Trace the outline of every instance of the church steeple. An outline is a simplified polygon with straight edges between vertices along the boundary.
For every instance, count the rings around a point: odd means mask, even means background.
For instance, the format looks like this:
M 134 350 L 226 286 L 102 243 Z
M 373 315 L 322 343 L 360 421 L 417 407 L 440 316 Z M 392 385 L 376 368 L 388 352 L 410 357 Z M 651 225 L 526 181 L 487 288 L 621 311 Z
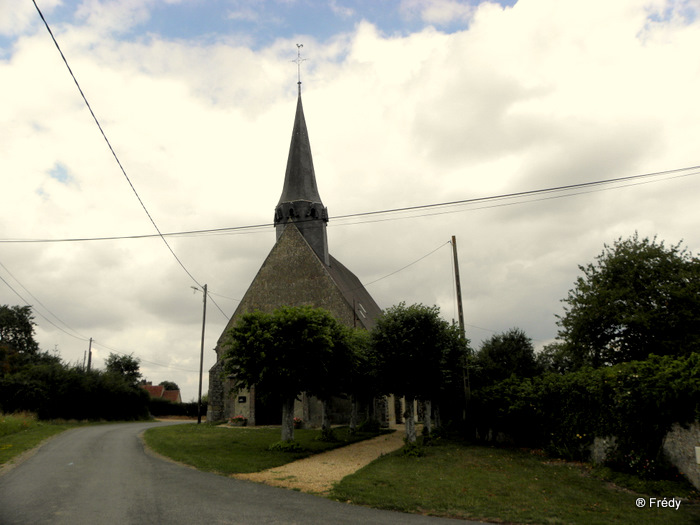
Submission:
M 288 223 L 294 223 L 322 261 L 327 265 L 329 264 L 328 248 L 326 230 L 328 219 L 327 209 L 323 205 L 317 187 L 310 144 L 303 109 L 301 97 L 301 88 L 299 83 L 299 93 L 282 194 L 276 207 L 274 221 L 278 240 Z

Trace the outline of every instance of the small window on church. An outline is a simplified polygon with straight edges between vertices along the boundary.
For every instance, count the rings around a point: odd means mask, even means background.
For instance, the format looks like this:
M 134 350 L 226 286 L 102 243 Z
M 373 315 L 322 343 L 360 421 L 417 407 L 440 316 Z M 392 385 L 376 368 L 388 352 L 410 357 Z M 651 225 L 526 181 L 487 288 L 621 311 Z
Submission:
M 366 311 L 362 304 L 358 302 L 358 311 L 360 315 L 364 318 L 366 318 Z

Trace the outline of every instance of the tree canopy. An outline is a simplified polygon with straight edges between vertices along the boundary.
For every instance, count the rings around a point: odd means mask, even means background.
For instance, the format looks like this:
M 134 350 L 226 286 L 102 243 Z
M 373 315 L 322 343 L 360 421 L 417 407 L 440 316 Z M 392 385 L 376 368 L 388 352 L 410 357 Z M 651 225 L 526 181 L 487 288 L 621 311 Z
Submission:
M 233 376 L 235 387 L 249 389 L 255 385 L 256 395 L 282 399 L 283 418 L 282 441 L 294 439 L 291 427 L 293 400 L 304 391 L 322 398 L 340 391 L 342 383 L 339 379 L 341 370 L 347 369 L 347 345 L 342 344 L 346 333 L 330 313 L 325 310 L 308 306 L 297 307 L 281 307 L 270 314 L 257 311 L 244 314 L 228 334 L 228 349 L 226 353 L 225 371 Z
M 476 386 L 486 386 L 509 378 L 513 375 L 523 378 L 532 377 L 538 374 L 541 369 L 536 360 L 532 341 L 522 329 L 513 328 L 505 332 L 493 335 L 490 339 L 483 342 L 479 350 L 474 357 L 474 371 Z
M 105 361 L 106 372 L 122 376 L 129 384 L 136 385 L 142 376 L 140 372 L 140 360 L 132 355 L 121 355 L 110 353 L 108 357 Z
M 406 398 L 406 411 L 407 439 L 415 442 L 415 432 L 413 426 L 412 405 L 415 398 L 430 402 L 439 397 L 449 380 L 460 380 L 454 376 L 464 367 L 464 356 L 469 345 L 458 330 L 440 317 L 439 307 L 416 304 L 409 306 L 401 303 L 387 309 L 379 318 L 371 333 L 371 339 L 378 375 L 383 393 L 392 393 Z
M 174 382 L 165 380 L 159 383 L 159 386 L 163 386 L 165 390 L 171 391 L 172 390 L 180 390 L 179 386 Z
M 700 318 L 697 314 L 700 309 L 700 261 L 679 243 L 669 247 L 655 238 L 640 239 L 636 233 L 628 239 L 619 238 L 612 246 L 606 244 L 603 251 L 594 262 L 579 267 L 583 273 L 563 301 L 566 306 L 558 321 L 562 346 L 559 351 L 566 354 L 574 369 L 586 365 L 597 367 L 629 361 L 646 359 L 649 354 L 668 355 L 680 355 L 700 350 Z
M 34 325 L 32 312 L 30 306 L 14 306 L 2 305 L 0 308 L 0 345 L 24 354 L 34 354 L 38 352 L 39 348 L 38 344 L 34 339 Z

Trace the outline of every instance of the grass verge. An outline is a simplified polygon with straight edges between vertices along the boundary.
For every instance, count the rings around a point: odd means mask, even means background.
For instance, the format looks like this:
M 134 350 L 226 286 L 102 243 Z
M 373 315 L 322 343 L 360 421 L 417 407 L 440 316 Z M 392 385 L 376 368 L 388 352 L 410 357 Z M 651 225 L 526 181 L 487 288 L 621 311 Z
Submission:
M 685 524 L 700 524 L 700 507 L 697 500 L 682 502 L 679 510 L 664 508 L 649 508 L 649 497 L 698 497 L 685 483 L 669 483 L 657 486 L 647 485 L 649 494 L 643 495 L 615 487 L 600 471 L 594 476 L 587 465 L 548 460 L 529 451 L 464 445 L 458 442 L 444 441 L 438 446 L 426 447 L 424 457 L 408 457 L 398 451 L 379 459 L 338 483 L 331 492 L 331 497 L 338 500 L 379 508 L 460 518 L 502 522 L 545 524 L 581 524 L 590 525 L 629 524 L 640 525 L 664 523 Z M 646 507 L 637 509 L 636 499 L 645 497 Z M 652 493 L 660 488 L 663 493 Z
M 22 413 L 11 415 L 0 414 L 0 465 L 4 465 L 20 454 L 33 448 L 46 439 L 66 430 L 85 424 L 77 422 L 55 421 L 38 421 L 33 414 Z
M 338 441 L 321 441 L 321 430 L 305 429 L 295 430 L 295 440 L 302 450 L 297 451 L 269 450 L 270 446 L 278 442 L 280 438 L 280 428 L 224 427 L 192 424 L 148 429 L 144 435 L 144 440 L 149 447 L 158 453 L 179 462 L 193 466 L 198 469 L 227 475 L 231 474 L 257 472 L 282 465 L 315 454 L 376 436 L 378 433 L 363 433 L 351 434 L 346 427 L 332 429 Z

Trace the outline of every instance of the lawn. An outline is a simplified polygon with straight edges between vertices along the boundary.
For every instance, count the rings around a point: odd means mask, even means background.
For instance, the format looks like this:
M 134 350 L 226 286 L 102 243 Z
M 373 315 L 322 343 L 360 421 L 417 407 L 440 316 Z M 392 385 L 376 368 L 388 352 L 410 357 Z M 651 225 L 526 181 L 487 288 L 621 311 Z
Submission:
M 587 465 L 553 461 L 525 450 L 471 446 L 462 443 L 446 441 L 437 446 L 427 448 L 425 457 L 406 457 L 398 451 L 379 459 L 338 483 L 330 495 L 334 499 L 372 507 L 417 513 L 501 522 L 549 524 L 582 524 L 589 525 L 630 524 L 639 525 L 665 523 L 700 524 L 700 507 L 698 502 L 682 502 L 679 510 L 664 508 L 649 509 L 649 497 L 697 496 L 688 485 L 682 483 L 646 484 L 647 492 L 663 491 L 642 496 L 616 487 L 595 473 Z M 638 497 L 646 498 L 647 508 L 638 509 L 635 503 Z
M 22 414 L 10 415 L 0 414 L 0 465 L 3 465 L 20 454 L 35 447 L 44 440 L 65 430 L 79 426 L 85 423 L 59 421 L 55 422 L 49 421 L 37 421 L 33 414 Z
M 321 430 L 305 429 L 295 430 L 295 440 L 303 450 L 296 452 L 270 451 L 269 447 L 280 440 L 280 428 L 223 427 L 208 425 L 196 425 L 192 424 L 148 429 L 144 435 L 145 442 L 153 450 L 172 459 L 195 467 L 199 469 L 227 475 L 237 473 L 257 472 L 282 465 L 311 455 L 376 436 L 378 433 L 358 433 L 352 436 L 345 426 L 333 430 L 338 441 L 320 441 Z

